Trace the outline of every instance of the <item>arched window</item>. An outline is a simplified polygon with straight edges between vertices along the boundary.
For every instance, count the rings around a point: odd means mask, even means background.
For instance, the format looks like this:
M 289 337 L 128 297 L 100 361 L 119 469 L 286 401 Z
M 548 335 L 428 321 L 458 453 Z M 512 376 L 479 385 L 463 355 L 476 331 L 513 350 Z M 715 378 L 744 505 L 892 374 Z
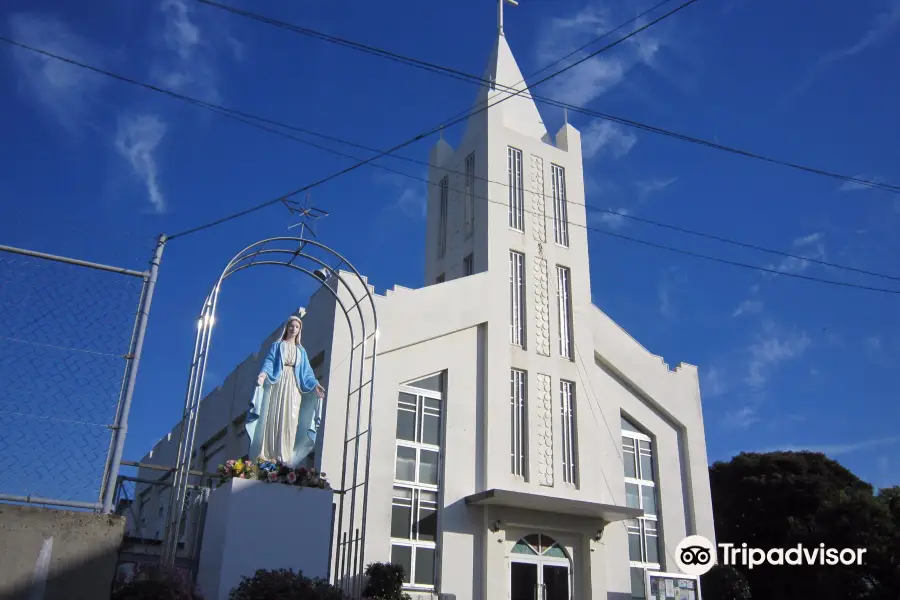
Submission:
M 510 600 L 532 600 L 537 597 L 547 600 L 571 600 L 571 565 L 568 554 L 553 538 L 543 534 L 532 534 L 520 539 L 512 548 L 510 556 Z
M 565 551 L 557 542 L 547 535 L 539 534 L 532 534 L 521 539 L 515 544 L 512 550 L 512 554 L 517 554 L 531 556 L 538 556 L 552 558 L 567 559 L 568 557 Z

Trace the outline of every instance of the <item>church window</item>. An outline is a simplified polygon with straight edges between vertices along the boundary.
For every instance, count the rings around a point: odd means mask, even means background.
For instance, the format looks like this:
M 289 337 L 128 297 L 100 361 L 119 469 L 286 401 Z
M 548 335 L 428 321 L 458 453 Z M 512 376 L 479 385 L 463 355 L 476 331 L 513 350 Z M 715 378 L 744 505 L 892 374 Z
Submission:
M 470 237 L 474 229 L 475 171 L 475 155 L 472 153 L 467 156 L 465 163 L 465 210 L 464 212 L 466 237 Z
M 447 224 L 449 197 L 449 182 L 448 177 L 444 177 L 440 183 L 440 211 L 439 220 L 438 243 L 438 258 L 442 258 L 446 254 L 447 238 Z
M 527 372 L 519 369 L 511 369 L 511 404 L 510 408 L 511 422 L 511 471 L 513 475 L 527 479 L 527 384 Z
M 562 433 L 563 459 L 563 483 L 577 484 L 577 447 L 575 429 L 575 383 L 568 381 L 560 380 L 560 398 Z
M 653 443 L 650 437 L 641 431 L 634 423 L 622 417 L 622 430 L 623 456 L 626 496 L 626 506 L 643 509 L 645 516 L 625 522 L 627 527 L 633 598 L 645 598 L 644 577 L 644 570 L 661 570 L 659 535 L 659 523 L 657 489 L 653 456 Z
M 569 247 L 569 235 L 565 175 L 565 171 L 562 167 L 555 165 L 551 165 L 551 174 L 553 201 L 554 227 L 554 233 L 555 243 L 564 247 Z
M 403 565 L 405 574 L 404 587 L 410 589 L 433 589 L 435 582 L 435 570 L 439 528 L 438 523 L 440 481 L 440 461 L 442 434 L 442 376 L 434 377 L 401 387 L 398 400 L 395 471 L 390 524 L 391 548 L 391 562 Z M 439 385 L 431 385 L 435 379 Z
M 559 352 L 561 357 L 571 359 L 573 352 L 573 348 L 571 302 L 571 273 L 569 268 L 557 265 L 556 269 L 557 273 L 557 305 L 559 333 Z
M 559 559 L 569 559 L 566 551 L 553 539 L 549 536 L 540 534 L 533 534 L 519 540 L 513 547 L 511 553 L 529 556 L 540 556 Z
M 511 344 L 525 348 L 525 301 L 524 278 L 524 254 L 514 251 L 510 251 L 509 261 L 510 281 L 510 340 Z
M 523 177 L 523 166 L 522 151 L 512 147 L 508 147 L 508 166 L 509 214 L 509 227 L 517 231 L 524 232 L 524 200 Z
M 463 259 L 464 276 L 474 275 L 474 254 L 470 254 Z

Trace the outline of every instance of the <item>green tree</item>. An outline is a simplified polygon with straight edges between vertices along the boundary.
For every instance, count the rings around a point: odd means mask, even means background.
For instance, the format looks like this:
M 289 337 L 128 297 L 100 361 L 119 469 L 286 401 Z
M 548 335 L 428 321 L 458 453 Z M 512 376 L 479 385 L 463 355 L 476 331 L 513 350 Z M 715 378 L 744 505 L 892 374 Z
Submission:
M 110 600 L 203 600 L 202 596 L 191 587 L 189 575 L 175 569 L 165 568 L 155 564 L 144 564 L 138 566 L 133 576 L 121 581 L 115 581 Z
M 879 490 L 877 498 L 890 514 L 894 527 L 892 540 L 889 545 L 889 553 L 886 559 L 888 573 L 885 576 L 887 589 L 900 590 L 900 486 L 894 486 L 889 488 L 883 488 Z M 900 592 L 895 596 L 900 598 Z
M 402 565 L 394 563 L 372 563 L 367 566 L 365 571 L 366 581 L 366 586 L 363 592 L 363 598 L 374 600 L 409 600 L 410 596 L 402 592 L 402 587 L 405 576 L 405 570 Z
M 751 600 L 750 588 L 745 576 L 739 571 L 733 567 L 720 564 L 716 564 L 712 569 L 701 577 L 701 589 L 704 600 Z
M 866 549 L 863 565 L 822 565 L 738 567 L 746 578 L 754 597 L 769 600 L 793 600 L 797 598 L 814 598 L 818 600 L 898 600 L 900 589 L 896 585 L 895 549 L 898 527 L 890 509 L 889 494 L 883 500 L 875 496 L 872 487 L 835 461 L 820 453 L 804 452 L 775 452 L 765 454 L 743 453 L 726 462 L 717 462 L 709 469 L 717 540 L 721 543 L 746 543 L 750 547 L 764 550 L 795 547 L 799 544 L 810 550 L 820 547 Z
M 311 579 L 306 577 L 300 572 L 296 573 L 289 569 L 267 570 L 260 569 L 256 571 L 253 577 L 243 577 L 241 583 L 230 592 L 229 600 L 344 600 L 344 596 L 338 588 L 329 584 L 327 580 L 316 578 Z

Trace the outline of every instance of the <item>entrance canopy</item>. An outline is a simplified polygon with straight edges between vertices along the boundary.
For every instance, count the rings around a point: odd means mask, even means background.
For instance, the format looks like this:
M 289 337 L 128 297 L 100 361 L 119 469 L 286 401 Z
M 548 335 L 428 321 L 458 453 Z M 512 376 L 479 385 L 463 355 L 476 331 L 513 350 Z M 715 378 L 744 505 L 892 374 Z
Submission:
M 643 510 L 636 508 L 549 496 L 532 493 L 495 488 L 465 497 L 466 504 L 478 506 L 495 506 L 551 513 L 561 515 L 602 520 L 608 523 L 638 518 L 643 516 Z

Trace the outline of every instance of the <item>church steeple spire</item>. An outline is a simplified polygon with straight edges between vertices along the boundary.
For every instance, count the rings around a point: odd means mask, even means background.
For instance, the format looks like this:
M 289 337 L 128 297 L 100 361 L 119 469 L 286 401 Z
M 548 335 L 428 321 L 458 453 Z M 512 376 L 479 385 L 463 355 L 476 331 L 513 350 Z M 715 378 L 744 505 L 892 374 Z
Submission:
M 547 132 L 537 107 L 527 88 L 524 77 L 502 31 L 502 10 L 500 31 L 488 63 L 483 79 L 492 82 L 491 86 L 482 86 L 479 91 L 473 108 L 482 109 L 469 119 L 466 135 L 483 133 L 488 126 L 488 122 L 501 124 L 507 128 L 536 139 L 545 139 Z M 499 0 L 499 7 L 506 1 L 515 5 L 515 0 Z

